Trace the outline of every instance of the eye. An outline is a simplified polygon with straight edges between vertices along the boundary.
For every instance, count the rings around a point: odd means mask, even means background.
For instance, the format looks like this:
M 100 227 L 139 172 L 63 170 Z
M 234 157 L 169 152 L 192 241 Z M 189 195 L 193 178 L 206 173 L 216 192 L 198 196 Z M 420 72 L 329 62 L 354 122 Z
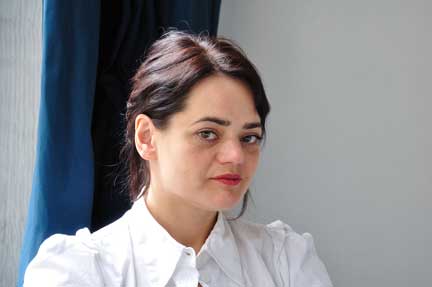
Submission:
M 198 136 L 203 139 L 210 141 L 212 141 L 216 139 L 217 137 L 216 133 L 210 130 L 205 130 L 198 132 Z
M 243 137 L 242 141 L 248 144 L 260 144 L 260 143 L 262 139 L 262 137 L 257 135 L 249 135 L 244 137 Z

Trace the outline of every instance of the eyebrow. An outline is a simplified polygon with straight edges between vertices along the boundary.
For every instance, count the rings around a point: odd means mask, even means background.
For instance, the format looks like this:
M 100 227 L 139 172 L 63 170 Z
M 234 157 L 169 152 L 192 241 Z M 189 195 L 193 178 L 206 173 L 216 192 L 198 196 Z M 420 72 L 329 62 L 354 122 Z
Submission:
M 229 120 L 223 119 L 216 117 L 203 117 L 193 123 L 193 125 L 200 122 L 211 122 L 215 123 L 219 125 L 225 126 L 229 126 L 231 123 Z M 258 128 L 262 128 L 262 126 L 260 122 L 249 122 L 251 123 L 246 123 L 243 125 L 243 129 L 249 129 Z

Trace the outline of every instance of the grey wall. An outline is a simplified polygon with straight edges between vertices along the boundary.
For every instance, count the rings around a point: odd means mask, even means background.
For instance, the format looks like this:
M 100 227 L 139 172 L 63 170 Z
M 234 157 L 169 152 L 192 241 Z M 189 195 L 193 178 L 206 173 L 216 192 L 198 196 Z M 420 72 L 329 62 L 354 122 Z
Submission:
M 18 261 L 24 225 L 26 219 L 28 200 L 31 189 L 31 183 L 35 154 L 36 134 L 40 84 L 41 30 L 41 1 L 32 1 L 16 0 L 12 1 L 0 0 L 0 197 L 0 286 L 15 286 L 16 282 Z
M 312 232 L 318 251 L 326 265 L 336 286 L 362 287 L 367 286 L 432 286 L 431 268 L 432 256 L 432 231 L 430 221 L 432 217 L 432 90 L 431 86 L 432 78 L 432 2 L 413 0 L 400 1 L 384 0 L 365 0 L 361 1 L 331 0 L 326 1 L 300 0 L 294 1 L 222 0 L 219 34 L 237 40 L 261 71 L 269 98 L 273 107 L 269 121 L 269 136 L 257 175 L 253 195 L 256 204 L 250 209 L 249 216 L 258 221 L 265 222 L 281 218 L 299 232 Z

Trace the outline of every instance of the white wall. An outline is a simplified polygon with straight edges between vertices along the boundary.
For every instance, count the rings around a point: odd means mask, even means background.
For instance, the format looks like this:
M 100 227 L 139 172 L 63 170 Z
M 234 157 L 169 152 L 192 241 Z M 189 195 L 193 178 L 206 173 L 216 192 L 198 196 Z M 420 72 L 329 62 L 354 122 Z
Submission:
M 0 0 L 0 199 L 0 286 L 15 286 L 18 269 L 18 262 L 24 225 L 26 218 L 28 201 L 31 189 L 31 184 L 35 154 L 37 119 L 40 91 L 41 33 L 41 1 L 8 0 Z
M 219 34 L 236 40 L 256 64 L 261 72 L 272 107 L 269 123 L 269 136 L 255 182 L 254 196 L 256 206 L 251 205 L 249 216 L 258 221 L 265 222 L 281 218 L 299 232 L 312 232 L 319 254 L 326 264 L 335 286 L 365 287 L 432 286 L 431 268 L 432 256 L 432 230 L 430 221 L 432 217 L 432 52 L 432 2 L 415 0 L 396 1 L 386 0 L 365 0 L 361 1 L 333 0 L 324 1 L 302 0 L 292 1 L 222 0 Z

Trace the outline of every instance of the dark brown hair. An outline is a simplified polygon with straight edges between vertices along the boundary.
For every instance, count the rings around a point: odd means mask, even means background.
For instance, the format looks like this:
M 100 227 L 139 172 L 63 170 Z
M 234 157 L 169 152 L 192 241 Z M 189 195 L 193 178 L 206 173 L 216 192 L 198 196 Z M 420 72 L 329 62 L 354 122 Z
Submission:
M 254 66 L 247 58 L 242 50 L 230 40 L 220 37 L 210 37 L 206 35 L 194 35 L 174 30 L 166 33 L 150 47 L 143 62 L 132 79 L 132 89 L 128 102 L 125 116 L 126 124 L 125 142 L 121 152 L 121 159 L 127 166 L 127 182 L 131 200 L 135 200 L 144 186 L 146 191 L 149 186 L 151 177 L 147 161 L 141 158 L 134 145 L 135 129 L 135 118 L 140 114 L 145 114 L 151 118 L 156 128 L 161 129 L 166 128 L 171 117 L 184 109 L 189 90 L 199 81 L 214 74 L 222 74 L 240 80 L 248 86 L 252 93 L 255 106 L 260 118 L 264 137 L 265 135 L 265 121 L 270 109 L 269 103 L 266 96 L 261 79 Z M 249 188 L 244 198 L 241 211 L 237 218 L 244 214 L 247 206 Z

